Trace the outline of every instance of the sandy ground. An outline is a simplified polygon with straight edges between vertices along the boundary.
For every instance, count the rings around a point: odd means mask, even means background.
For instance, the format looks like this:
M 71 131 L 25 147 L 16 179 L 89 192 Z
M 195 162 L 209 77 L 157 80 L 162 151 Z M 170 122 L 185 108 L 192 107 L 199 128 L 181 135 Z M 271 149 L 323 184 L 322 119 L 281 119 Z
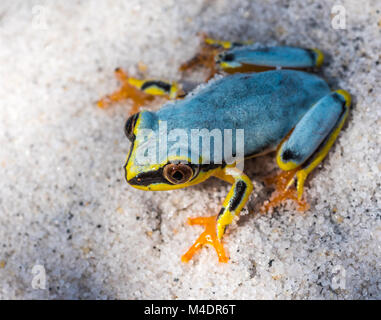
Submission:
M 154 0 L 150 1 L 10 1 L 1 1 L 0 10 L 0 298 L 131 299 L 220 299 L 381 299 L 381 164 L 380 160 L 381 92 L 381 5 L 379 1 L 341 1 L 346 11 L 346 30 L 335 30 L 331 25 L 331 11 L 334 1 L 237 1 L 233 0 L 203 1 Z M 203 228 L 187 226 L 186 219 L 190 216 L 215 214 L 229 189 L 225 183 L 215 180 L 190 188 L 165 192 L 146 192 L 133 189 L 124 182 L 122 167 L 130 145 L 122 130 L 130 106 L 127 102 L 104 111 L 96 107 L 95 100 L 118 87 L 113 75 L 114 67 L 122 67 L 137 76 L 139 62 L 148 66 L 147 76 L 179 81 L 178 66 L 195 54 L 200 39 L 195 35 L 201 31 L 224 40 L 253 40 L 264 44 L 274 43 L 321 48 L 328 57 L 321 74 L 333 88 L 345 88 L 354 95 L 354 103 L 348 122 L 326 160 L 314 173 L 307 184 L 305 195 L 312 208 L 301 215 L 290 204 L 278 209 L 271 215 L 258 215 L 258 205 L 268 198 L 271 190 L 263 187 L 262 178 L 275 170 L 274 157 L 268 156 L 251 161 L 245 166 L 256 188 L 238 224 L 231 228 L 223 240 L 231 258 L 228 264 L 218 264 L 214 250 L 205 248 L 188 264 L 181 263 L 179 259 Z

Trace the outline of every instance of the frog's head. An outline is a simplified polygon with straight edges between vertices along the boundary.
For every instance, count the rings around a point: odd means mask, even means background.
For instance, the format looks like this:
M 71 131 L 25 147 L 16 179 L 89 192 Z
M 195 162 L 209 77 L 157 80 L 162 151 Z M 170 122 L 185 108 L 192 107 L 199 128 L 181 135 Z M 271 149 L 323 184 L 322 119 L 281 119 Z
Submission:
M 175 155 L 170 157 L 165 157 L 158 161 L 159 156 L 159 151 L 157 147 L 160 137 L 157 130 L 158 124 L 158 119 L 154 113 L 147 111 L 143 111 L 130 117 L 125 124 L 125 133 L 127 137 L 131 142 L 130 149 L 125 166 L 125 176 L 126 180 L 132 187 L 143 190 L 149 190 L 156 191 L 177 189 L 200 183 L 205 180 L 210 176 L 210 172 L 201 170 L 201 164 L 192 164 L 188 157 Z

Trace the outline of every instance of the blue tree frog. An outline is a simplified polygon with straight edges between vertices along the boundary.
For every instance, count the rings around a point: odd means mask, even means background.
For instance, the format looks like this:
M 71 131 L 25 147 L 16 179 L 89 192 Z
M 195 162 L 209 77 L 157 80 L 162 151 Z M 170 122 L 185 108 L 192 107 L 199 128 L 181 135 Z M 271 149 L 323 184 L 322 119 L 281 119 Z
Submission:
M 131 144 L 125 165 L 125 179 L 132 187 L 143 190 L 157 191 L 178 189 L 198 184 L 213 176 L 233 184 L 218 213 L 214 216 L 190 218 L 188 222 L 192 225 L 205 225 L 205 230 L 182 257 L 182 261 L 188 262 L 203 245 L 208 244 L 215 248 L 220 262 L 227 262 L 228 258 L 221 241 L 226 229 L 240 213 L 254 188 L 251 179 L 238 168 L 237 163 L 215 162 L 212 155 L 210 163 L 204 163 L 201 158 L 197 161 L 190 157 L 191 151 L 188 144 L 180 145 L 181 152 L 170 157 L 163 157 L 158 161 L 142 164 L 138 160 L 138 154 L 149 145 L 154 145 L 160 137 L 160 124 L 165 122 L 168 130 L 181 129 L 190 135 L 193 129 L 221 130 L 232 129 L 243 129 L 244 135 L 243 143 L 245 159 L 259 156 L 272 151 L 276 151 L 276 161 L 282 172 L 277 178 L 277 188 L 269 203 L 264 206 L 265 211 L 286 199 L 294 199 L 302 209 L 307 207 L 302 199 L 304 183 L 310 172 L 324 159 L 337 137 L 347 117 L 351 103 L 351 96 L 347 91 L 339 90 L 332 91 L 323 79 L 305 70 L 320 67 L 323 62 L 323 53 L 316 49 L 305 49 L 285 46 L 262 48 L 255 48 L 250 44 L 237 44 L 209 39 L 209 45 L 227 50 L 212 53 L 217 67 L 229 74 L 224 77 L 211 81 L 195 93 L 168 103 L 155 112 L 145 110 L 134 114 L 126 121 L 125 132 Z M 145 81 L 133 84 L 133 78 L 124 78 L 124 85 L 140 92 L 148 88 L 156 90 L 155 94 L 179 97 L 177 84 L 154 80 L 148 80 L 148 84 L 143 88 Z M 203 59 L 197 58 L 186 65 L 185 69 Z M 147 130 L 151 131 L 151 138 L 147 138 Z M 146 144 L 149 139 L 154 140 L 152 144 Z

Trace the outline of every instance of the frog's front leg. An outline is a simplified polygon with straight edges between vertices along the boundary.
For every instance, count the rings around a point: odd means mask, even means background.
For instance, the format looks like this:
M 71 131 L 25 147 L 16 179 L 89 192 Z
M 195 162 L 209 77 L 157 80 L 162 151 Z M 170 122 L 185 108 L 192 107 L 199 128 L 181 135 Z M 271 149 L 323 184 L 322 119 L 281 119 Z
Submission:
M 280 204 L 283 200 L 290 199 L 297 201 L 299 205 L 299 210 L 304 211 L 308 207 L 306 203 L 302 201 L 303 190 L 305 181 L 309 173 L 325 158 L 337 137 L 347 117 L 351 103 L 351 98 L 348 92 L 341 90 L 337 90 L 319 100 L 303 117 L 297 124 L 292 132 L 281 144 L 277 152 L 277 162 L 279 167 L 284 171 L 277 178 L 276 185 L 276 189 L 269 202 L 262 207 L 262 212 L 266 212 L 271 208 Z M 290 188 L 296 180 L 297 182 L 296 192 Z
M 227 262 L 228 258 L 222 245 L 221 240 L 225 232 L 228 225 L 232 223 L 234 218 L 238 216 L 243 207 L 246 203 L 250 194 L 253 189 L 252 181 L 241 171 L 234 167 L 226 167 L 223 169 L 219 169 L 212 175 L 232 184 L 232 187 L 229 192 L 218 215 L 210 217 L 202 217 L 190 218 L 187 222 L 191 225 L 205 225 L 205 230 L 190 248 L 182 257 L 182 262 L 188 262 L 201 247 L 206 244 L 212 245 L 216 251 L 220 262 Z
M 115 76 L 121 83 L 121 88 L 111 94 L 106 96 L 98 101 L 97 105 L 102 108 L 109 106 L 112 103 L 128 99 L 132 100 L 133 104 L 130 114 L 138 113 L 140 107 L 152 101 L 157 95 L 167 99 L 173 99 L 177 98 L 183 94 L 182 90 L 176 82 L 169 82 L 158 80 L 148 80 L 129 77 L 122 69 L 118 68 L 115 71 Z

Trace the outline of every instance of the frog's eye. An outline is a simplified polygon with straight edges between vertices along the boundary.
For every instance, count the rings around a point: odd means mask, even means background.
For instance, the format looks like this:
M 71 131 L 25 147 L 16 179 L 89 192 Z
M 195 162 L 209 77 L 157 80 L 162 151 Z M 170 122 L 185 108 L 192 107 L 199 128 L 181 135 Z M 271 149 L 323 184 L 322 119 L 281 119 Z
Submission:
M 192 168 L 185 164 L 180 163 L 178 164 L 174 164 L 170 163 L 165 166 L 163 172 L 164 177 L 170 182 L 174 184 L 180 184 L 188 182 L 192 177 L 193 176 L 193 172 Z
M 124 128 L 126 137 L 132 142 L 133 142 L 135 138 L 134 131 L 135 125 L 137 120 L 139 116 L 139 113 L 137 113 L 133 115 L 127 120 Z

